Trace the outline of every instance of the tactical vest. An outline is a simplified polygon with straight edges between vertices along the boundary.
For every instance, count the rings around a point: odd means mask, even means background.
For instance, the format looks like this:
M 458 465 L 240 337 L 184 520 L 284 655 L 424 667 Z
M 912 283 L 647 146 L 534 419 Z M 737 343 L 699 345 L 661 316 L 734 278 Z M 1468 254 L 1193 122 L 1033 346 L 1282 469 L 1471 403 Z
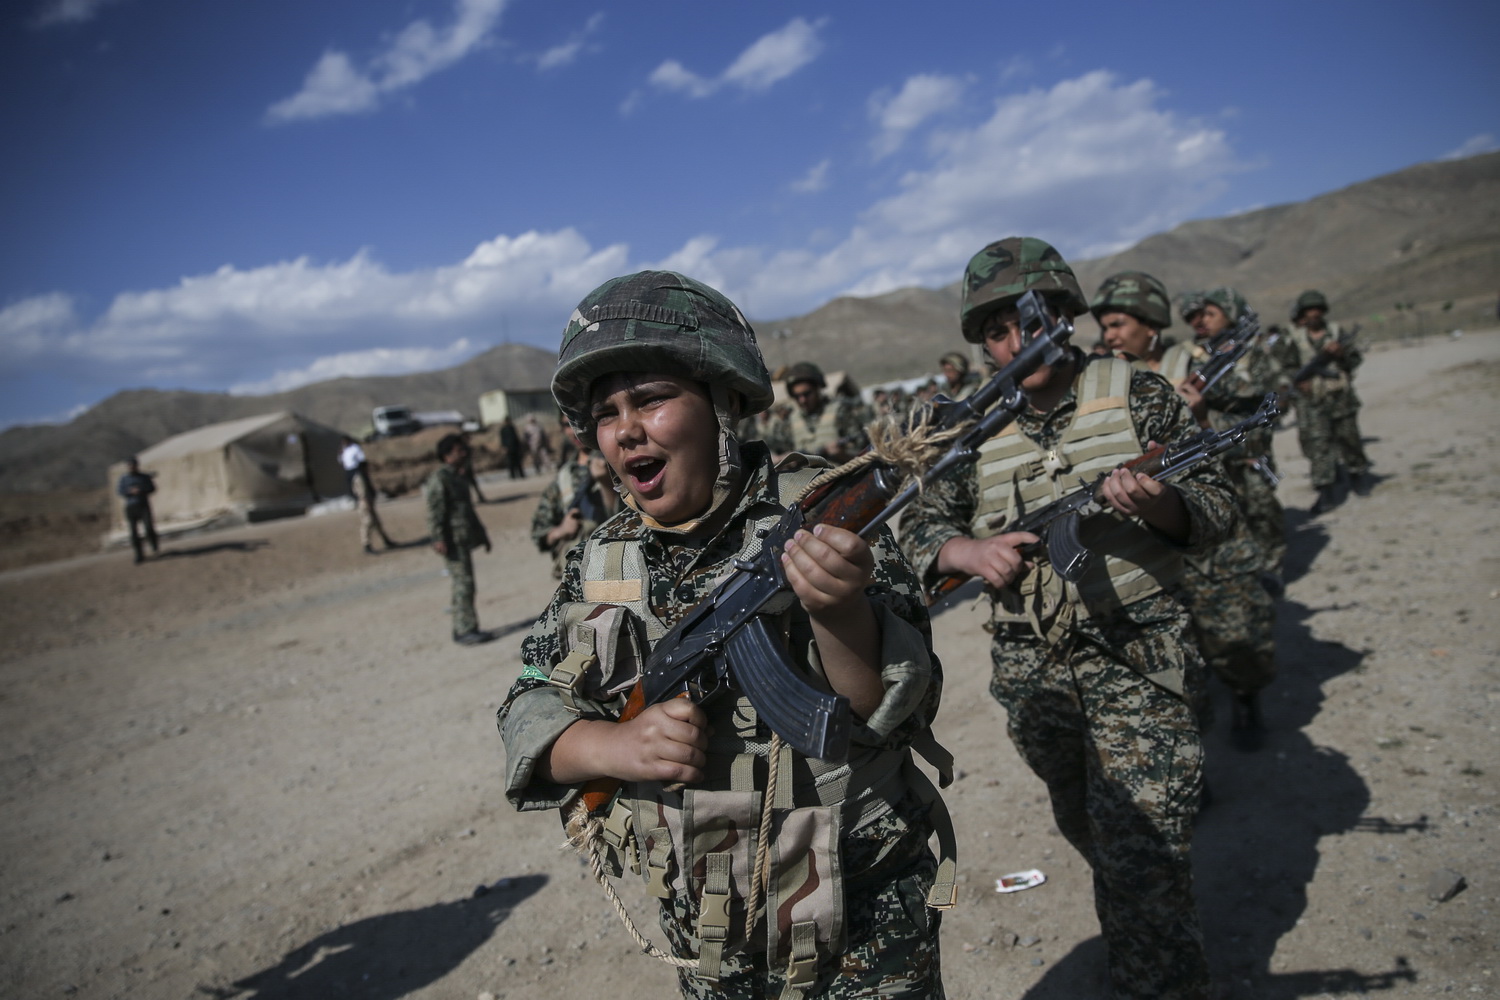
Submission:
M 1195 365 L 1207 359 L 1207 353 L 1196 344 L 1179 342 L 1172 345 L 1164 351 L 1157 373 L 1168 380 L 1175 387 L 1189 375 Z
M 1006 522 L 1047 504 L 1144 452 L 1128 408 L 1132 364 L 1116 358 L 1090 362 L 1075 382 L 1077 409 L 1054 449 L 1045 453 L 1013 423 L 981 447 L 977 466 L 980 496 L 972 526 L 972 537 L 983 538 L 996 533 L 987 523 L 998 512 L 1004 512 Z M 1129 604 L 1157 594 L 1176 581 L 1182 569 L 1179 553 L 1138 520 L 1107 509 L 1082 521 L 1079 537 L 1096 556 L 1077 585 L 1063 580 L 1045 563 L 997 595 L 992 620 L 996 624 L 1029 624 L 1039 637 L 1055 642 L 1075 617 L 1108 618 Z
M 828 400 L 817 418 L 810 427 L 804 413 L 794 412 L 790 418 L 794 451 L 812 455 L 822 454 L 824 448 L 833 448 L 840 440 L 837 429 L 839 406 L 836 400 Z
M 1305 395 L 1314 399 L 1321 399 L 1347 390 L 1352 386 L 1349 374 L 1339 367 L 1336 361 L 1330 358 L 1323 370 L 1328 374 L 1315 374 L 1311 377 L 1309 389 Z M 1342 331 L 1337 323 L 1328 323 L 1323 337 L 1318 345 L 1313 344 L 1306 328 L 1302 326 L 1293 326 L 1289 334 L 1289 341 L 1296 349 L 1298 367 L 1306 365 L 1318 356 L 1323 345 L 1335 342 Z
M 951 820 L 940 796 L 906 751 L 859 748 L 843 763 L 806 758 L 786 748 L 772 761 L 770 740 L 748 699 L 741 695 L 711 703 L 707 777 L 700 787 L 680 788 L 653 782 L 627 783 L 604 822 L 611 874 L 618 876 L 627 868 L 643 877 L 649 894 L 665 900 L 686 896 L 697 905 L 697 926 L 690 931 L 698 947 L 699 977 L 716 981 L 724 958 L 750 949 L 750 929 L 764 919 L 766 954 L 784 963 L 787 984 L 783 1000 L 796 997 L 816 980 L 818 960 L 846 950 L 841 837 L 889 813 L 908 788 L 926 802 L 944 854 L 927 904 L 948 909 L 956 899 L 956 861 Z M 565 606 L 562 625 L 564 658 L 548 678 L 575 710 L 611 714 L 582 695 L 611 696 L 631 689 L 648 650 L 670 630 L 649 606 L 649 573 L 639 539 L 605 539 L 595 536 L 586 543 L 580 561 L 584 601 Z M 770 875 L 761 911 L 745 913 L 754 873 L 766 777 L 773 766 L 777 771 Z M 826 465 L 776 475 L 777 499 L 789 505 Z M 745 520 L 739 559 L 752 559 L 761 549 L 760 528 L 773 526 L 780 513 Z M 912 745 L 950 782 L 953 759 L 927 731 Z M 802 610 L 794 601 L 783 622 Z

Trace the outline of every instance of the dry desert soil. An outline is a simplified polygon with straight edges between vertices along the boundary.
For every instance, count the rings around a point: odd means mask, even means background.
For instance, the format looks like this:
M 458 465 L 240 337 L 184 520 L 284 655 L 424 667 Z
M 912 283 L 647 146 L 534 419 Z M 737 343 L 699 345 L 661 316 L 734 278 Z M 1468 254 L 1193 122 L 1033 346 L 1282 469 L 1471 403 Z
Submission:
M 549 567 L 525 535 L 539 480 L 488 484 L 495 553 L 477 557 L 481 622 L 504 634 L 492 645 L 462 649 L 449 642 L 441 564 L 425 547 L 418 499 L 382 505 L 388 530 L 411 545 L 373 558 L 361 554 L 352 512 L 269 523 L 171 542 L 141 567 L 118 551 L 0 573 L 0 997 L 438 998 L 604 996 L 626 1000 L 675 996 L 670 971 L 634 949 L 548 814 L 516 815 L 503 800 L 494 713 L 517 670 L 517 644 L 550 593 Z M 1277 627 L 1281 677 L 1267 694 L 1268 744 L 1259 754 L 1235 753 L 1219 731 L 1207 737 L 1213 801 L 1196 826 L 1197 889 L 1219 991 L 1228 998 L 1500 996 L 1495 949 L 1500 910 L 1500 740 L 1500 561 L 1496 512 L 1500 489 L 1500 332 L 1374 351 L 1360 373 L 1364 429 L 1379 479 L 1373 492 L 1315 520 L 1293 431 L 1279 435 L 1292 564 Z M 1056 831 L 1040 784 L 1017 759 L 987 688 L 988 658 L 976 611 L 963 604 L 935 621 L 948 682 L 937 730 L 963 772 L 948 794 L 961 842 L 961 903 L 942 922 L 945 980 L 950 998 L 1087 998 L 1103 996 L 1102 954 L 1087 868 Z M 993 891 L 996 876 L 1035 866 L 1048 875 L 1044 886 L 1005 896 Z

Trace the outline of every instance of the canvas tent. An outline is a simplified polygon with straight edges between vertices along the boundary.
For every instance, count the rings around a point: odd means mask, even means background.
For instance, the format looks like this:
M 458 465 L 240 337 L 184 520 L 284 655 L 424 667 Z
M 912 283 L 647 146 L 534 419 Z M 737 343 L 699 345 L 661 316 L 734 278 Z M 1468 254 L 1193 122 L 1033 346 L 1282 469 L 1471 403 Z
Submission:
M 298 514 L 314 503 L 348 492 L 339 459 L 340 433 L 291 412 L 284 411 L 204 426 L 163 441 L 138 454 L 141 470 L 153 474 L 157 491 L 151 496 L 153 512 L 159 530 L 168 531 Z M 125 532 L 123 504 L 115 495 L 113 522 L 114 536 Z M 127 465 L 119 462 L 108 471 L 111 495 Z

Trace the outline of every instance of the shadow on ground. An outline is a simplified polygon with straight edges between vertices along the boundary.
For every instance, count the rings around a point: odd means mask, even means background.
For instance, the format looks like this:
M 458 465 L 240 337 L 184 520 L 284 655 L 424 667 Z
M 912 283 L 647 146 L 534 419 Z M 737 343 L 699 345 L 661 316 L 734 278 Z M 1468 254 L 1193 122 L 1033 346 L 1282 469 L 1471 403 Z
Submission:
M 369 918 L 335 929 L 296 948 L 275 965 L 223 987 L 200 986 L 199 994 L 226 1000 L 231 997 L 264 1000 L 320 1000 L 349 997 L 364 1000 L 396 1000 L 442 979 L 490 939 L 518 903 L 542 889 L 548 876 L 537 874 L 505 879 L 473 897 Z
M 248 539 L 236 541 L 215 543 L 189 547 L 172 546 L 153 555 L 153 559 L 166 559 L 184 557 L 196 557 L 226 551 L 250 553 L 262 548 L 269 547 L 271 543 L 268 539 Z
M 1321 709 L 1327 682 L 1359 667 L 1366 653 L 1313 637 L 1310 622 L 1322 609 L 1282 600 L 1278 605 L 1277 644 L 1280 675 L 1262 699 L 1269 733 L 1264 749 L 1250 755 L 1232 750 L 1223 727 L 1205 736 L 1207 778 L 1214 791 L 1213 804 L 1199 817 L 1194 842 L 1196 888 L 1211 967 L 1222 1000 L 1285 1000 L 1343 993 L 1377 993 L 1417 981 L 1418 974 L 1405 955 L 1392 954 L 1385 968 L 1369 970 L 1342 968 L 1277 973 L 1270 970 L 1278 943 L 1307 912 L 1307 888 L 1319 867 L 1319 840 L 1330 833 L 1375 837 L 1402 832 L 1407 825 L 1367 814 L 1371 792 L 1342 748 L 1317 745 L 1303 732 Z M 1103 941 L 1097 937 L 1084 942 L 1054 964 L 1023 1000 L 1058 1000 L 1107 995 Z M 1304 574 L 1328 539 L 1326 531 L 1303 511 L 1288 510 L 1288 579 Z M 1360 927 L 1362 900 L 1357 898 L 1337 918 Z M 1219 718 L 1228 719 L 1227 692 L 1219 690 Z

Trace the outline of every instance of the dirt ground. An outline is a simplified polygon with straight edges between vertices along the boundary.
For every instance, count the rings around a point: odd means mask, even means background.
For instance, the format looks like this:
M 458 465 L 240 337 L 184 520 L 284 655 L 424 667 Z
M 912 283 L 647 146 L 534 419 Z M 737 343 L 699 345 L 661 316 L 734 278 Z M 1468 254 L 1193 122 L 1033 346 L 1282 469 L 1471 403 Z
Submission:
M 462 649 L 449 642 L 441 564 L 425 547 L 419 499 L 381 505 L 389 533 L 410 545 L 374 558 L 361 554 L 353 512 L 250 526 L 167 544 L 160 557 L 136 568 L 125 551 L 0 573 L 0 997 L 526 998 L 568 995 L 655 998 L 675 995 L 670 972 L 634 949 L 576 858 L 562 850 L 555 816 L 512 813 L 500 791 L 501 750 L 493 715 L 516 672 L 518 642 L 553 586 L 525 531 L 541 481 L 489 482 L 482 514 L 496 541 L 494 554 L 477 556 L 481 623 L 505 634 L 492 645 Z M 1362 370 L 1363 426 L 1380 480 L 1373 494 L 1311 521 L 1305 467 L 1290 431 L 1278 438 L 1291 538 L 1291 580 L 1277 620 L 1281 677 L 1268 695 L 1269 746 L 1257 755 L 1232 752 L 1219 732 L 1208 737 L 1214 802 L 1196 828 L 1198 888 L 1212 962 L 1225 997 L 1500 995 L 1496 974 L 1500 745 L 1500 553 L 1496 533 L 1500 478 L 1500 333 L 1375 352 Z M 988 659 L 975 611 L 963 605 L 938 617 L 935 634 L 949 679 L 937 732 L 964 773 L 948 794 L 961 842 L 961 904 L 943 920 L 944 975 L 950 997 L 1086 998 L 1103 996 L 1102 953 L 1086 867 L 1055 830 L 1041 785 L 1016 758 L 987 689 Z M 1048 874 L 1046 885 L 1009 896 L 993 892 L 996 876 L 1034 866 Z M 1447 903 L 1430 898 L 1452 871 L 1466 886 Z

